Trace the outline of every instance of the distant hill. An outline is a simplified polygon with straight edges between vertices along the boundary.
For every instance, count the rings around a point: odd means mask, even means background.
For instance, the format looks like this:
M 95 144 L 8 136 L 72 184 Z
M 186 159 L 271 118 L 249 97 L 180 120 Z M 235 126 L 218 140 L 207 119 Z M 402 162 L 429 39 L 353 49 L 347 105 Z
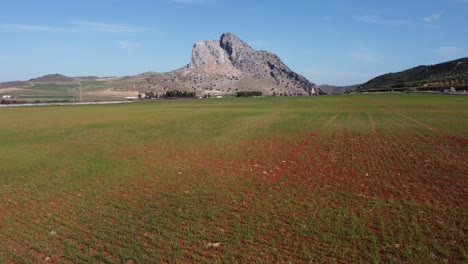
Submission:
M 420 66 L 406 70 L 401 72 L 384 74 L 373 79 L 364 84 L 360 85 L 356 90 L 363 92 L 400 91 L 439 91 L 453 87 L 456 89 L 468 89 L 468 57 L 434 65 L 424 66 Z
M 94 76 L 80 76 L 78 77 L 74 77 L 74 79 L 81 81 L 93 81 L 99 79 L 100 79 L 100 77 Z
M 69 77 L 59 74 L 49 74 L 51 75 L 47 75 L 32 79 L 28 80 L 31 82 L 48 83 L 73 83 L 77 81 L 75 78 Z
M 11 82 L 6 82 L 0 83 L 0 89 L 5 88 L 16 88 L 31 87 L 31 83 L 26 81 L 9 81 Z
M 325 93 L 330 94 L 341 94 L 347 92 L 351 92 L 355 90 L 359 85 L 358 83 L 357 85 L 343 86 L 325 85 L 327 84 L 323 85 L 320 85 L 320 87 Z

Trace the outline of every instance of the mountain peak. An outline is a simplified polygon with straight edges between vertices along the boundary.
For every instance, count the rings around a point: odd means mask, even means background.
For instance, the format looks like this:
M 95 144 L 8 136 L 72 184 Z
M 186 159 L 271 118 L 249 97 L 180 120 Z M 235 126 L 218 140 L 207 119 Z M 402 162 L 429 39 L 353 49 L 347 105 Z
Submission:
M 224 39 L 234 39 L 239 40 L 241 39 L 234 34 L 229 32 L 226 32 L 222 34 L 220 38 L 220 42 L 221 41 Z
M 245 49 L 254 51 L 254 49 L 234 34 L 227 32 L 228 33 L 223 33 L 220 38 L 220 45 L 229 53 L 233 52 L 233 51 L 228 49 L 232 48 L 239 49 Z
M 197 94 L 219 94 L 226 93 L 230 94 L 240 91 L 250 90 L 261 91 L 265 94 L 301 95 L 308 94 L 315 94 L 320 92 L 320 88 L 301 75 L 294 72 L 284 64 L 278 56 L 266 51 L 257 51 L 233 33 L 226 32 L 222 34 L 218 40 L 197 41 L 193 46 L 190 63 L 183 68 L 164 74 L 146 77 L 139 89 L 151 89 L 156 92 L 171 89 L 183 89 L 197 92 Z

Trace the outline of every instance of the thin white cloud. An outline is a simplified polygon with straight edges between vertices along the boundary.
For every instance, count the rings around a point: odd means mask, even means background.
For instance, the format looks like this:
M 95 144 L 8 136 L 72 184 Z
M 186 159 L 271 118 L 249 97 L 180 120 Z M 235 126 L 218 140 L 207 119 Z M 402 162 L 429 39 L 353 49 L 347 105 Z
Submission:
M 365 51 L 367 52 L 356 52 L 351 54 L 351 57 L 355 60 L 360 61 L 358 62 L 370 64 L 375 62 L 378 60 L 378 56 L 376 53 L 369 51 Z
M 440 13 L 434 14 L 430 16 L 424 18 L 423 20 L 427 22 L 433 22 L 438 20 L 441 19 L 441 18 L 443 14 L 441 11 Z
M 71 23 L 77 27 L 79 29 L 83 31 L 101 32 L 118 33 L 139 33 L 143 32 L 147 30 L 146 28 L 136 27 L 124 25 L 115 24 L 98 22 L 88 21 L 71 21 Z
M 115 44 L 116 44 L 121 48 L 125 49 L 136 48 L 141 47 L 141 43 L 137 42 L 129 41 L 116 41 Z
M 393 26 L 428 26 L 428 24 L 415 21 L 413 21 L 405 19 L 389 19 L 381 18 L 378 16 L 353 16 L 352 19 L 356 21 L 361 22 L 372 24 L 380 25 Z
M 46 26 L 37 25 L 19 24 L 4 24 L 0 25 L 0 30 L 5 31 L 26 32 L 66 32 L 70 30 L 66 28 L 65 28 Z
M 463 54 L 463 48 L 459 47 L 441 47 L 432 51 L 432 53 L 438 58 L 436 59 L 446 60 L 455 59 L 462 56 Z
M 139 33 L 149 30 L 146 28 L 115 24 L 98 22 L 86 21 L 71 21 L 67 27 L 60 27 L 39 25 L 23 24 L 0 24 L 0 31 L 28 32 L 63 33 L 94 33 L 98 32 L 103 33 Z

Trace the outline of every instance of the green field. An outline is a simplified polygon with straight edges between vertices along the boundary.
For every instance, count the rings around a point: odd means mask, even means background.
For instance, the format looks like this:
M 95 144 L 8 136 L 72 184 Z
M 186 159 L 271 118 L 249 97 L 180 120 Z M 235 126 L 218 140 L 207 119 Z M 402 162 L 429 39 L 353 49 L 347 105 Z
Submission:
M 458 96 L 406 94 L 189 100 L 173 100 L 111 105 L 0 108 L 0 263 L 200 263 L 466 263 L 468 259 L 468 97 Z
M 76 84 L 65 84 L 43 83 L 34 83 L 34 85 L 30 87 L 24 87 L 15 91 L 9 91 L 8 95 L 12 95 L 14 100 L 27 101 L 33 101 L 37 100 L 44 101 L 63 100 L 74 101 L 78 101 L 82 98 L 83 101 L 89 101 L 100 100 L 105 101 L 120 100 L 124 100 L 123 96 L 108 94 L 97 95 L 89 94 L 89 92 L 95 92 L 104 91 L 116 87 L 116 84 L 110 81 L 82 81 L 81 86 Z M 80 95 L 80 86 L 81 88 L 81 97 Z M 135 96 L 139 93 L 135 92 Z M 1 88 L 0 93 L 3 93 Z

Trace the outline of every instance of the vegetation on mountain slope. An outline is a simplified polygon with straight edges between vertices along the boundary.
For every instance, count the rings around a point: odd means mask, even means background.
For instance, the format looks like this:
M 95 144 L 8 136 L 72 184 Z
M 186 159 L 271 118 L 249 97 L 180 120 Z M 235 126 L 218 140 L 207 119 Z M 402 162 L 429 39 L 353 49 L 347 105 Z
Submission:
M 463 90 L 468 89 L 468 57 L 434 65 L 424 66 L 420 66 L 406 70 L 401 72 L 384 74 L 373 79 L 364 84 L 360 85 L 357 90 L 363 92 L 400 91 L 438 91 L 453 88 L 457 90 Z

